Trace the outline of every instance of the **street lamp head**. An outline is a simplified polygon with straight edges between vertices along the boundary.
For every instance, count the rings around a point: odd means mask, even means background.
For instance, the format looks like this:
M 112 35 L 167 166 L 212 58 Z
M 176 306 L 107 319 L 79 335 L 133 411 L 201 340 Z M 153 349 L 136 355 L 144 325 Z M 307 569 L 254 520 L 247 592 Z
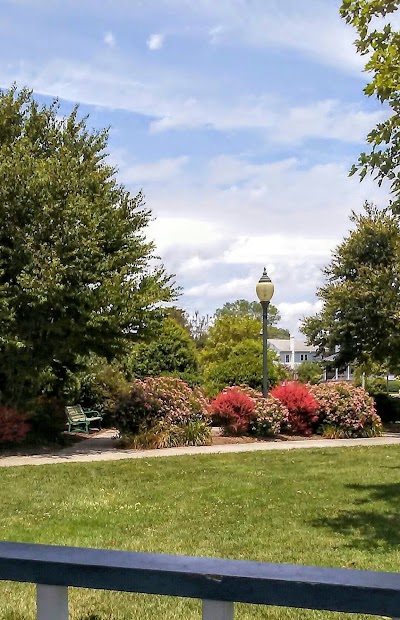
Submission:
M 274 286 L 266 272 L 266 268 L 264 268 L 263 274 L 258 283 L 256 287 L 256 292 L 259 299 L 261 303 L 270 301 L 274 293 Z

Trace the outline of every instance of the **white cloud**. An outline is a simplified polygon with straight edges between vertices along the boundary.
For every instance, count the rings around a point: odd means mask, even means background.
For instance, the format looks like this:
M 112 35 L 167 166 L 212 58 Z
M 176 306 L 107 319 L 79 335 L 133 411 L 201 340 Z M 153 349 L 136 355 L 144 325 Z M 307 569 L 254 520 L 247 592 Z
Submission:
M 187 156 L 181 156 L 176 158 L 168 158 L 162 159 L 152 162 L 125 167 L 120 168 L 120 172 L 119 177 L 126 183 L 131 183 L 138 184 L 152 182 L 157 183 L 169 180 L 181 173 L 184 166 L 188 163 L 189 159 Z
M 159 33 L 154 33 L 149 36 L 149 37 L 146 42 L 148 48 L 153 51 L 161 49 L 163 45 L 164 41 L 164 35 Z
M 208 298 L 226 296 L 235 298 L 244 296 L 252 289 L 254 289 L 254 280 L 250 277 L 246 278 L 237 278 L 221 283 L 205 283 L 190 288 L 185 291 L 185 296 L 190 297 L 195 297 L 204 296 Z
M 309 237 L 304 233 L 299 235 L 279 234 L 265 235 L 263 236 L 255 235 L 244 237 L 240 236 L 236 239 L 234 244 L 224 254 L 223 261 L 228 264 L 262 264 L 265 259 L 281 261 L 288 263 L 293 260 L 297 261 L 305 257 L 319 261 L 329 259 L 331 249 L 336 245 L 338 239 L 330 238 L 317 238 Z
M 224 238 L 224 231 L 214 221 L 201 220 L 194 217 L 174 217 L 173 215 L 168 217 L 159 216 L 150 224 L 150 235 L 156 239 L 158 247 L 165 250 L 171 247 L 181 246 L 191 248 L 197 248 L 217 244 L 221 244 Z
M 116 44 L 116 40 L 114 34 L 110 31 L 109 31 L 104 35 L 104 39 L 103 40 L 106 45 L 111 48 L 114 48 Z
M 240 297 L 254 300 L 254 290 L 265 263 L 275 286 L 274 303 L 281 306 L 286 326 L 297 332 L 297 322 L 304 315 L 314 313 L 315 291 L 324 282 L 321 268 L 329 263 L 332 250 L 347 232 L 350 224 L 348 217 L 352 209 L 360 209 L 365 198 L 385 202 L 387 195 L 368 180 L 361 185 L 355 178 L 348 179 L 348 163 L 307 166 L 293 158 L 265 164 L 253 164 L 245 159 L 223 156 L 211 160 L 205 171 L 196 170 L 196 181 L 191 182 L 189 172 L 160 187 L 151 186 L 146 190 L 147 198 L 157 217 L 151 228 L 151 234 L 165 263 L 185 289 L 181 303 L 190 310 L 211 312 L 224 303 Z
M 359 105 L 351 105 L 331 100 L 318 100 L 303 106 L 293 105 L 269 94 L 245 95 L 239 90 L 230 92 L 229 96 L 212 82 L 181 73 L 144 63 L 124 62 L 114 58 L 112 69 L 108 63 L 105 67 L 73 63 L 55 59 L 38 68 L 24 63 L 17 68 L 4 65 L 0 68 L 0 84 L 6 88 L 15 79 L 18 83 L 26 84 L 41 94 L 61 97 L 66 100 L 133 112 L 154 119 L 149 124 L 151 132 L 158 132 L 174 129 L 192 129 L 213 128 L 219 131 L 244 130 L 253 130 L 261 133 L 266 142 L 287 143 L 300 143 L 310 138 L 335 139 L 345 142 L 358 143 L 363 140 L 368 130 L 385 116 L 384 110 L 366 111 Z
M 337 2 L 326 2 L 326 0 L 309 0 L 302 2 L 295 0 L 267 0 L 185 0 L 162 0 L 163 4 L 176 9 L 180 13 L 184 12 L 197 26 L 196 33 L 201 23 L 207 36 L 211 38 L 211 42 L 236 46 L 244 46 L 261 49 L 273 48 L 294 50 L 310 58 L 317 63 L 336 67 L 346 72 L 359 74 L 366 61 L 356 54 L 353 42 L 356 37 L 354 30 L 345 24 L 339 15 L 339 6 Z
M 193 97 L 183 100 L 179 106 L 170 108 L 169 114 L 157 117 L 149 126 L 154 133 L 174 129 L 190 129 L 200 127 L 212 127 L 219 130 L 261 130 L 265 132 L 265 138 L 277 142 L 300 143 L 309 138 L 336 139 L 344 142 L 355 143 L 362 142 L 371 128 L 387 116 L 384 110 L 369 112 L 362 110 L 359 105 L 348 105 L 332 100 L 315 101 L 307 105 L 293 107 L 286 102 L 266 96 L 242 97 L 237 100 L 233 97 L 230 101 L 220 100 L 211 100 Z
M 330 100 L 316 101 L 312 105 L 289 108 L 284 123 L 277 123 L 277 129 L 276 136 L 278 140 L 290 142 L 300 142 L 306 138 L 313 138 L 336 139 L 345 142 L 362 142 L 373 126 L 384 119 L 387 115 L 385 111 L 366 112 L 362 110 L 358 106 L 344 105 L 338 101 Z
M 313 303 L 308 301 L 304 301 L 292 303 L 282 303 L 278 304 L 278 309 L 281 315 L 282 319 L 280 324 L 287 329 L 289 329 L 290 333 L 297 336 L 301 333 L 299 331 L 301 324 L 302 318 L 314 315 L 320 311 L 322 307 L 322 304 L 319 300 Z M 302 334 L 300 338 L 305 338 Z

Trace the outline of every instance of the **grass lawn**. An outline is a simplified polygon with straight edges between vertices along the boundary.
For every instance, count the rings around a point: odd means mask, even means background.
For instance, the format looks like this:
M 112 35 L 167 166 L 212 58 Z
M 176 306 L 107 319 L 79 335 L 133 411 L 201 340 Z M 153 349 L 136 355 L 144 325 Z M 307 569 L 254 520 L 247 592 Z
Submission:
M 146 551 L 377 570 L 400 571 L 400 446 L 382 446 L 216 455 L 192 456 L 114 462 L 6 468 L 0 468 L 0 539 L 18 541 Z M 200 605 L 194 601 L 150 596 L 70 589 L 71 619 L 122 620 L 161 618 L 165 620 L 201 618 Z M 28 585 L 0 583 L 0 620 L 30 620 L 34 618 L 34 588 Z M 236 607 L 236 618 L 343 618 L 345 615 L 240 605 Z

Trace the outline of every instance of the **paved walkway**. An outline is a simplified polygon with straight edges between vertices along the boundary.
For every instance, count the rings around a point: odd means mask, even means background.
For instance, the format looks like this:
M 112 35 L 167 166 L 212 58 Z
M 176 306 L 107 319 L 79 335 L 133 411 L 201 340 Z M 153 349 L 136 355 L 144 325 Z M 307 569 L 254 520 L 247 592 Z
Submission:
M 0 467 L 6 467 L 28 465 L 39 465 L 60 463 L 112 461 L 120 460 L 146 458 L 186 455 L 238 453 L 243 452 L 281 450 L 327 448 L 336 448 L 350 446 L 365 446 L 400 445 L 400 435 L 395 433 L 387 433 L 381 437 L 366 439 L 344 439 L 338 440 L 326 439 L 277 441 L 271 441 L 237 444 L 230 444 L 210 446 L 171 448 L 155 450 L 121 450 L 115 449 L 115 431 L 106 430 L 88 439 L 50 455 L 11 456 L 0 458 Z

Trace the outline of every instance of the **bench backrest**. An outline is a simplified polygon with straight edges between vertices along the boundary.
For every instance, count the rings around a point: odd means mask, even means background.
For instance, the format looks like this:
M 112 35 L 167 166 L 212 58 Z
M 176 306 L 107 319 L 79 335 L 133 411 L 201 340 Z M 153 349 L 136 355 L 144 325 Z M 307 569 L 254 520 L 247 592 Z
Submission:
M 74 422 L 82 421 L 86 421 L 87 417 L 84 412 L 81 406 L 82 405 L 77 405 L 73 406 L 67 406 L 66 409 L 67 415 L 70 420 Z

